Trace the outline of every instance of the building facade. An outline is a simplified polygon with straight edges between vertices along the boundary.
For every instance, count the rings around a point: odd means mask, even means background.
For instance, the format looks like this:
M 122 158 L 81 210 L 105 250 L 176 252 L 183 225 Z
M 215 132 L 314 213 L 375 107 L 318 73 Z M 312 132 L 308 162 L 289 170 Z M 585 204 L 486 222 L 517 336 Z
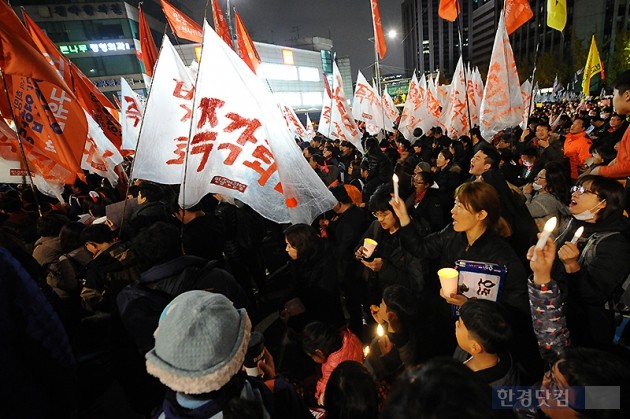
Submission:
M 573 72 L 584 66 L 582 54 L 588 50 L 591 36 L 595 35 L 603 61 L 612 63 L 619 52 L 620 37 L 627 36 L 630 26 L 630 0 L 576 0 L 567 2 L 567 25 L 562 33 L 546 26 L 547 0 L 529 0 L 535 16 L 511 35 L 511 43 L 522 78 L 531 71 L 536 57 L 546 57 L 548 63 L 538 61 L 539 67 L 547 63 L 550 68 L 555 64 Z M 460 53 L 456 24 L 461 21 L 464 60 L 479 68 L 483 75 L 487 72 L 500 14 L 503 10 L 504 0 L 458 0 L 462 10 L 460 18 L 453 24 L 436 16 L 440 0 L 406 0 L 402 2 L 403 26 L 405 33 L 405 66 L 425 73 L 439 70 L 450 79 Z

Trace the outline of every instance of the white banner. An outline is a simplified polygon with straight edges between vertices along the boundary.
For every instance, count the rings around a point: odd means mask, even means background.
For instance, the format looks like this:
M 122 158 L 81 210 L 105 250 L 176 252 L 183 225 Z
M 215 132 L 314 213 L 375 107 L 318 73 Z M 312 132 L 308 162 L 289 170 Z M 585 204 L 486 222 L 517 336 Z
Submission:
M 121 105 L 122 107 L 120 115 L 122 132 L 122 150 L 131 150 L 135 151 L 137 144 L 144 111 L 144 106 L 137 94 L 133 91 L 124 77 L 121 77 Z
M 170 42 L 168 37 L 164 36 L 163 42 L 158 61 L 154 70 L 152 89 L 145 107 L 144 120 L 138 141 L 132 178 L 144 179 L 164 184 L 181 184 L 184 163 L 191 123 L 194 88 L 194 83 L 189 70 L 184 64 Z
M 308 164 L 287 128 L 282 114 L 268 88 L 204 21 L 204 40 L 194 103 L 192 135 L 184 185 L 180 193 L 180 204 L 187 208 L 194 205 L 208 193 L 219 193 L 244 202 L 265 217 L 275 222 L 310 223 L 318 215 L 332 208 L 336 203 L 335 198 Z
M 480 113 L 480 127 L 482 136 L 489 141 L 496 133 L 502 129 L 519 125 L 522 119 L 523 103 L 517 69 L 512 50 L 505 26 L 504 14 L 501 13 L 493 48 Z
M 93 119 L 91 115 L 85 112 L 85 114 L 88 124 L 88 137 L 86 141 L 81 163 L 81 168 L 95 174 L 108 179 L 108 180 L 113 187 L 117 184 L 118 176 L 114 170 L 117 165 L 123 162 L 123 157 L 117 149 L 106 136 L 97 122 Z

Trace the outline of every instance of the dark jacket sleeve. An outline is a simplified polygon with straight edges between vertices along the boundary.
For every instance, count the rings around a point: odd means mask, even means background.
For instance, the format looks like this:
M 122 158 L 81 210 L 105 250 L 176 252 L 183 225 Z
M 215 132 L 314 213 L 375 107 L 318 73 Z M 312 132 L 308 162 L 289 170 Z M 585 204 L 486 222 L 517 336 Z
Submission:
M 613 292 L 623 281 L 630 271 L 630 243 L 622 234 L 614 234 L 601 240 L 597 245 L 595 256 L 586 269 L 582 269 L 570 274 L 563 272 L 564 277 L 569 285 L 572 298 L 576 298 L 589 305 L 604 305 L 608 300 Z
M 423 238 L 420 234 L 419 230 L 412 225 L 413 219 L 412 223 L 400 229 L 400 234 L 401 244 L 404 249 L 413 255 L 419 258 L 436 258 L 440 257 L 448 241 L 456 234 L 450 225 L 438 232 L 429 235 Z

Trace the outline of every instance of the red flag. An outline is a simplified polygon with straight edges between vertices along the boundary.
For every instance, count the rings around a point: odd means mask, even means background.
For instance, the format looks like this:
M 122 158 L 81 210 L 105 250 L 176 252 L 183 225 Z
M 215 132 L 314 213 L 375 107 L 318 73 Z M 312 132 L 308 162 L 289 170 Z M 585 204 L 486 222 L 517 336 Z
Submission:
M 24 10 L 23 13 L 24 21 L 33 41 L 41 53 L 58 72 L 72 89 L 81 106 L 94 118 L 110 141 L 119 149 L 122 142 L 120 122 L 108 109 L 114 109 L 114 105 L 110 101 L 75 64 L 63 56 L 52 41 L 30 17 Z
M 141 50 L 141 59 L 144 65 L 146 74 L 151 78 L 153 74 L 153 69 L 158 56 L 158 50 L 153 37 L 149 26 L 142 9 L 141 3 L 138 8 L 139 10 L 139 34 Z
M 374 34 L 375 44 L 375 48 L 381 60 L 383 59 L 387 51 L 387 47 L 382 27 L 378 0 L 370 0 L 371 4 L 372 15 Z
M 170 4 L 164 0 L 161 0 L 161 4 L 165 15 L 169 24 L 176 35 L 180 38 L 186 39 L 196 43 L 201 43 L 203 38 L 202 27 Z
M 528 0 L 505 0 L 505 24 L 508 36 L 534 16 Z
M 261 59 L 255 47 L 253 42 L 246 29 L 239 15 L 235 10 L 235 21 L 237 38 L 238 52 L 239 56 L 241 57 L 254 73 L 261 62 Z
M 457 19 L 459 13 L 459 9 L 458 0 L 440 0 L 438 12 L 439 17 L 446 20 L 453 22 Z
M 213 0 L 212 9 L 213 18 L 215 31 L 231 49 L 233 47 L 230 32 L 225 19 L 218 3 L 217 0 Z
M 87 121 L 83 110 L 75 97 L 57 71 L 41 54 L 14 12 L 5 2 L 0 2 L 0 65 L 2 69 L 13 109 L 13 115 L 21 137 L 26 142 L 39 148 L 47 157 L 65 167 L 73 173 L 82 175 L 80 164 L 87 135 Z

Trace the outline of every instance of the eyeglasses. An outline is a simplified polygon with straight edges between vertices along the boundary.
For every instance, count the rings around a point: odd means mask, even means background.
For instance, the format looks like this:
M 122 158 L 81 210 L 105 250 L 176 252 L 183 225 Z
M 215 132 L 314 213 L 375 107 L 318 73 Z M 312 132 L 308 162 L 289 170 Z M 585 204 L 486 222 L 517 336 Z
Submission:
M 538 175 L 534 177 L 536 178 L 534 179 L 539 179 L 546 180 L 546 177 L 543 177 Z
M 386 212 L 372 212 L 372 214 L 375 218 L 379 219 L 386 218 L 392 212 L 388 211 Z
M 597 193 L 583 186 L 574 186 L 572 187 L 571 187 L 570 191 L 572 194 L 577 192 L 579 195 L 583 195 L 584 193 L 588 193 L 593 194 L 599 197 L 601 196 Z

